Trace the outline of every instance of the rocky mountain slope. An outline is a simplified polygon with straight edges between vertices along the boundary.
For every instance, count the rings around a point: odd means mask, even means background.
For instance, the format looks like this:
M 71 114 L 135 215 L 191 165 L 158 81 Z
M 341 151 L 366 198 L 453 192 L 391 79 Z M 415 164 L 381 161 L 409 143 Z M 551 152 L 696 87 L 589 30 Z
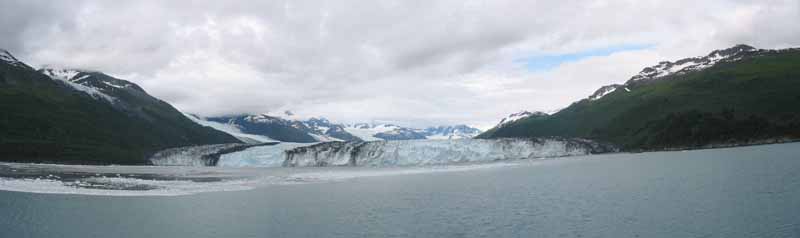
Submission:
M 589 97 L 575 103 L 553 115 L 541 117 L 530 117 L 496 127 L 480 135 L 479 138 L 528 137 L 550 136 L 581 137 L 617 144 L 628 150 L 653 150 L 748 144 L 792 140 L 800 138 L 800 91 L 800 49 L 765 50 L 743 45 L 738 45 L 731 48 L 714 51 L 705 56 L 684 59 L 673 62 L 662 62 L 654 66 L 646 68 L 623 84 L 615 84 L 602 87 Z

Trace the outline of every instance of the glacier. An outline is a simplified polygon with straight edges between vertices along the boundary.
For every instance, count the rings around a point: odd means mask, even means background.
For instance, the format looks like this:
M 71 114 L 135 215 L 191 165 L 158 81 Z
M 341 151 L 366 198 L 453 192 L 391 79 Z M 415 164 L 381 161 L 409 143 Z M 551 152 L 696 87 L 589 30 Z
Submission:
M 504 139 L 470 139 L 448 140 L 414 140 L 392 141 L 346 142 L 329 142 L 308 146 L 294 148 L 285 151 L 285 159 L 282 166 L 289 167 L 359 166 L 377 167 L 439 165 L 458 163 L 486 162 L 502 160 L 525 159 L 571 156 L 615 152 L 619 151 L 612 146 L 582 139 L 552 138 L 506 138 Z
M 232 167 L 319 167 L 332 166 L 387 167 L 440 165 L 508 160 L 559 157 L 616 152 L 620 151 L 613 146 L 584 139 L 568 138 L 505 138 L 497 139 L 415 140 L 383 141 L 356 141 L 344 142 L 338 141 L 315 143 L 267 143 L 254 145 L 240 144 L 227 144 L 181 147 L 164 150 L 157 153 L 149 159 L 152 164 L 162 166 L 209 166 Z

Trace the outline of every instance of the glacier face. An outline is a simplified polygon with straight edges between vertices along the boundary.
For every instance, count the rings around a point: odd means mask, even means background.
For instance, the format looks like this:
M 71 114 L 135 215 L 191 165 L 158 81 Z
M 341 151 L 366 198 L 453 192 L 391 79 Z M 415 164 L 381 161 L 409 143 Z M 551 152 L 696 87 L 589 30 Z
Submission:
M 217 166 L 224 167 L 280 167 L 283 165 L 285 158 L 285 151 L 294 148 L 314 145 L 316 143 L 299 143 L 283 142 L 279 144 L 271 146 L 264 146 L 252 147 L 238 152 L 225 154 L 221 155 L 219 161 L 217 162 Z
M 229 144 L 183 147 L 164 150 L 151 157 L 151 162 L 155 165 L 188 166 L 253 167 L 304 167 L 349 166 L 383 167 L 439 165 L 461 163 L 571 156 L 613 152 L 618 152 L 616 148 L 588 140 L 578 139 L 552 138 L 537 139 L 506 138 L 500 139 L 416 140 L 380 141 L 323 142 L 319 143 L 286 143 L 253 145 Z
M 164 166 L 214 166 L 218 164 L 222 156 L 227 154 L 234 153 L 245 150 L 252 147 L 271 147 L 277 145 L 277 142 L 265 142 L 267 143 L 253 144 L 240 144 L 238 143 L 191 146 L 172 148 L 160 151 L 151 156 L 149 160 L 153 165 Z
M 440 165 L 444 164 L 474 162 L 484 162 L 502 160 L 539 158 L 584 155 L 598 153 L 617 152 L 615 148 L 588 140 L 578 139 L 548 138 L 546 139 L 490 139 L 431 140 L 378 141 L 364 142 L 329 142 L 287 150 L 283 166 L 289 167 L 330 166 L 371 166 L 376 167 L 387 166 Z
M 208 166 L 213 165 L 213 162 L 203 158 L 222 150 L 236 147 L 242 144 L 216 144 L 214 145 L 190 146 L 166 149 L 158 152 L 150 157 L 150 161 L 153 165 L 164 166 Z

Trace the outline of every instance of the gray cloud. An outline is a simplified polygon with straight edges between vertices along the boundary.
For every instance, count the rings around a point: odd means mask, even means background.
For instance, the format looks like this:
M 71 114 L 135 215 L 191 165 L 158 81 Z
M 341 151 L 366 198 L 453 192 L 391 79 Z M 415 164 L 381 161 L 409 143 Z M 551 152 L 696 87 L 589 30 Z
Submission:
M 151 93 L 189 112 L 212 115 L 288 110 L 311 116 L 320 115 L 342 121 L 389 121 L 418 126 L 461 122 L 484 127 L 494 124 L 500 117 L 518 110 L 546 110 L 560 108 L 587 95 L 601 85 L 622 82 L 642 68 L 660 61 L 704 54 L 714 49 L 744 43 L 765 48 L 799 46 L 800 42 L 800 2 L 795 0 L 757 1 L 616 1 L 606 0 L 584 1 L 168 1 L 20 1 L 2 0 L 0 4 L 0 45 L 35 65 L 55 65 L 100 70 L 138 83 Z M 650 49 L 618 53 L 566 63 L 544 73 L 529 71 L 517 60 L 541 54 L 565 54 L 628 44 L 653 45 Z

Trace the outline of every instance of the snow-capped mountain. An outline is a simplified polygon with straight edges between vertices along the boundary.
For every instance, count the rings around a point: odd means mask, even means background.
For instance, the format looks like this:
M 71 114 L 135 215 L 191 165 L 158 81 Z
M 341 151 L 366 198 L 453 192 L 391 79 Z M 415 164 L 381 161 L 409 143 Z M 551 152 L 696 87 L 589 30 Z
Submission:
M 471 138 L 480 133 L 480 130 L 464 125 L 431 127 L 423 129 L 409 128 L 392 124 L 366 123 L 343 124 L 332 122 L 325 118 L 319 117 L 313 117 L 306 119 L 295 115 L 289 111 L 279 113 L 266 113 L 255 115 L 247 115 L 203 118 L 190 115 L 188 116 L 202 125 L 210 126 L 228 133 L 244 141 L 255 142 L 265 142 L 275 140 L 279 141 L 304 143 L 334 141 L 369 141 L 392 140 L 432 139 L 458 139 Z
M 625 84 L 617 84 L 607 85 L 600 88 L 586 99 L 593 101 L 597 100 L 605 96 L 618 91 L 630 92 L 635 84 L 646 83 L 656 80 L 668 79 L 691 72 L 696 72 L 713 66 L 722 63 L 729 63 L 738 61 L 748 56 L 767 53 L 777 51 L 775 50 L 762 50 L 746 45 L 737 45 L 727 49 L 713 51 L 707 55 L 700 57 L 685 58 L 674 62 L 668 61 L 661 62 L 657 65 L 646 67 L 636 75 L 632 76 Z
M 242 133 L 264 137 L 280 141 L 305 143 L 329 141 L 353 141 L 360 140 L 360 138 L 349 133 L 345 130 L 343 125 L 332 123 L 328 120 L 324 118 L 315 118 L 303 119 L 288 111 L 281 113 L 266 113 L 255 115 L 247 115 L 220 117 L 203 118 L 203 120 L 215 123 L 223 124 L 235 133 Z
M 624 145 L 631 151 L 652 150 L 661 150 L 669 148 L 708 148 L 721 146 L 753 144 L 754 138 L 771 138 L 764 140 L 773 142 L 785 140 L 793 118 L 800 118 L 794 102 L 800 88 L 796 82 L 800 49 L 763 50 L 744 45 L 737 45 L 730 48 L 712 51 L 704 56 L 681 59 L 673 62 L 665 61 L 644 69 L 629 78 L 622 84 L 604 86 L 587 98 L 573 103 L 568 107 L 550 117 L 540 119 L 532 118 L 492 129 L 477 137 L 486 139 L 514 137 L 584 137 Z
M 666 77 L 672 75 L 681 75 L 689 72 L 693 72 L 708 68 L 719 63 L 726 62 L 731 62 L 741 60 L 746 54 L 760 51 L 757 49 L 747 45 L 736 45 L 734 47 L 722 50 L 715 50 L 708 55 L 703 57 L 695 57 L 682 59 L 674 62 L 666 61 L 661 62 L 657 65 L 645 68 L 638 74 L 632 77 L 626 84 L 636 81 L 649 80 Z
M 317 135 L 323 138 L 321 141 L 333 141 L 337 140 L 350 141 L 357 141 L 361 139 L 345 130 L 344 125 L 340 124 L 335 124 L 324 118 L 321 117 L 317 118 L 313 117 L 309 119 L 301 122 L 307 127 L 312 130 L 312 135 Z
M 186 118 L 172 106 L 148 94 L 133 83 L 98 72 L 78 70 L 48 68 L 37 70 L 24 63 L 5 50 L 0 50 L 0 102 L 4 102 L 2 112 L 6 126 L 0 126 L 0 134 L 4 138 L 0 143 L 0 160 L 23 162 L 114 164 L 148 164 L 147 155 L 166 148 L 194 145 L 228 143 L 241 143 L 235 138 L 222 132 L 198 125 Z
M 90 81 L 85 80 L 92 76 L 89 72 L 70 69 L 64 69 L 45 68 L 38 70 L 42 73 L 48 76 L 52 79 L 60 82 L 68 86 L 77 91 L 82 92 L 96 99 L 101 99 L 113 104 L 117 99 L 102 91 L 112 90 L 108 86 L 115 88 L 124 88 L 126 85 L 118 85 L 103 81 L 100 81 L 107 86 L 103 87 L 100 85 L 95 85 Z
M 661 62 L 657 65 L 644 68 L 638 74 L 633 76 L 624 84 L 614 84 L 603 86 L 590 95 L 586 100 L 595 101 L 616 92 L 631 92 L 636 84 L 647 83 L 656 80 L 669 79 L 673 76 L 682 75 L 687 73 L 699 71 L 713 66 L 722 63 L 736 62 L 750 55 L 768 53 L 776 50 L 760 50 L 747 45 L 737 45 L 731 48 L 720 50 L 716 50 L 705 56 L 688 58 L 682 59 L 674 62 L 668 61 Z M 533 116 L 548 116 L 548 113 L 538 112 L 533 113 L 526 111 L 522 111 L 511 115 L 502 119 L 495 128 L 503 127 L 515 121 Z
M 355 123 L 357 124 L 349 124 L 345 126 L 345 130 L 365 141 L 392 140 L 408 140 L 427 139 L 431 140 L 442 139 L 462 139 L 471 138 L 481 133 L 479 129 L 474 128 L 464 125 L 430 127 L 423 129 L 404 127 L 392 124 Z
M 384 140 L 381 138 L 375 137 L 375 135 L 395 130 L 402 127 L 396 125 L 390 124 L 383 124 L 361 123 L 356 123 L 354 124 L 346 124 L 344 128 L 347 132 L 351 134 L 356 136 L 365 141 L 373 141 Z
M 533 112 L 525 111 L 521 111 L 519 112 L 510 114 L 510 115 L 502 119 L 501 120 L 496 127 L 501 127 L 522 119 L 530 117 L 544 117 L 549 116 L 549 114 L 544 112 L 538 111 Z

